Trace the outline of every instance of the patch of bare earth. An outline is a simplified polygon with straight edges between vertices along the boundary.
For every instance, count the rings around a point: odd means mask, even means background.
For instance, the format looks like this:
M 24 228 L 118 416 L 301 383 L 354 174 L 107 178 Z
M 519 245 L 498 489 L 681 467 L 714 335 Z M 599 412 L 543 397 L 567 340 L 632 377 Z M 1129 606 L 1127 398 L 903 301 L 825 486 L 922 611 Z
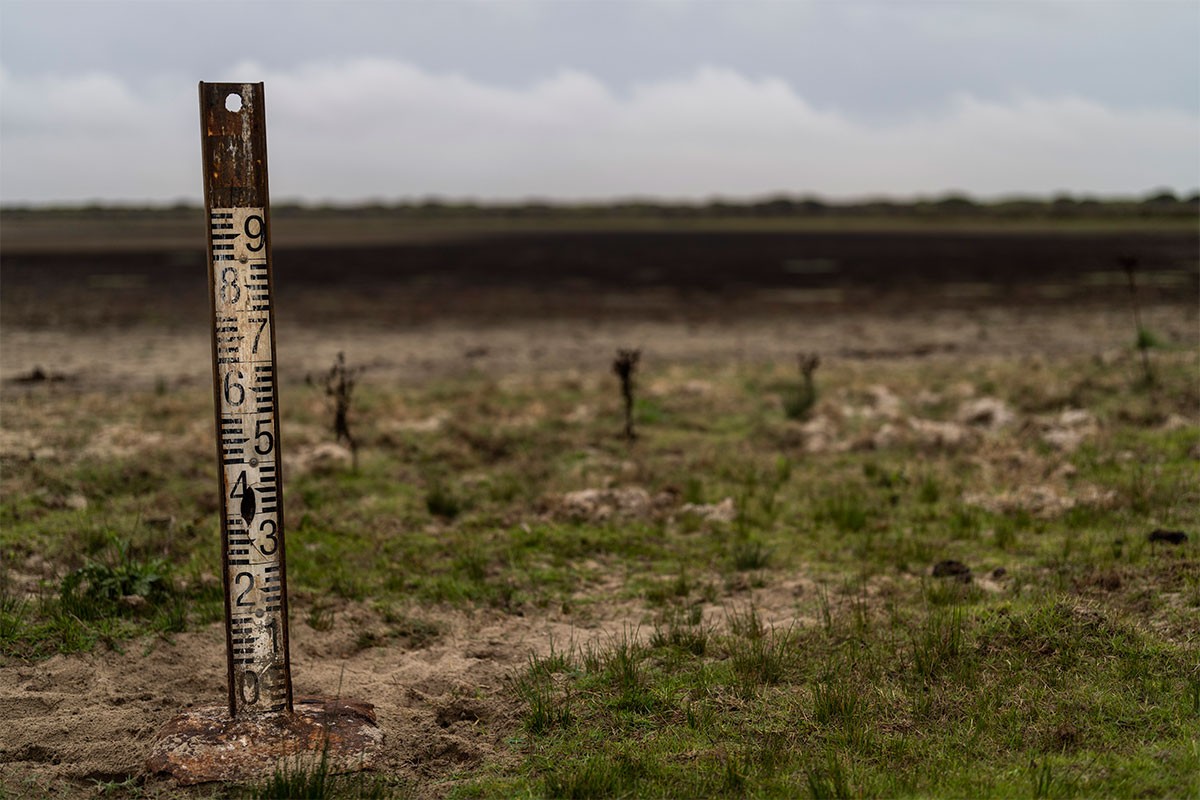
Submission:
M 282 318 L 278 324 L 279 370 L 285 381 L 301 382 L 306 375 L 323 373 L 343 350 L 351 363 L 366 368 L 366 381 L 409 383 L 480 372 L 497 377 L 550 371 L 579 370 L 586 375 L 604 375 L 616 347 L 643 346 L 647 373 L 664 363 L 720 365 L 793 361 L 798 348 L 821 353 L 823 360 L 863 362 L 929 357 L 982 358 L 1036 354 L 1043 357 L 1088 355 L 1127 350 L 1131 335 L 1127 309 L 1098 307 L 958 310 L 881 313 L 844 308 L 834 310 L 798 307 L 793 314 L 698 321 L 593 319 L 589 321 L 533 319 L 486 324 L 463 321 L 417 327 L 345 324 L 312 326 L 307 320 Z M 66 390 L 95 387 L 119 389 L 206 385 L 210 378 L 210 336 L 202 325 L 183 334 L 147 324 L 81 333 L 52 329 L 3 328 L 4 356 L 0 375 L 8 392 L 37 371 L 63 376 Z M 1145 324 L 1171 341 L 1193 342 L 1197 323 L 1195 310 L 1175 304 L 1143 309 Z M 431 419 L 411 423 L 437 427 Z M 705 389 L 699 382 L 691 390 L 701 394 Z

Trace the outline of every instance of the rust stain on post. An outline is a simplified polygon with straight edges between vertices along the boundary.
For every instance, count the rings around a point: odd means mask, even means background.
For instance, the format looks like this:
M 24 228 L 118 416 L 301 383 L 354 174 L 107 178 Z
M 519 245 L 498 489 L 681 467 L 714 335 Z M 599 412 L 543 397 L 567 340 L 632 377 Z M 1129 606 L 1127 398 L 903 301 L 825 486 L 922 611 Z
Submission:
M 266 162 L 266 143 L 263 83 L 232 84 L 222 83 L 200 83 L 200 96 L 205 172 L 205 194 L 207 207 L 269 207 Z M 232 94 L 239 95 L 242 104 L 239 111 L 226 109 L 226 99 Z

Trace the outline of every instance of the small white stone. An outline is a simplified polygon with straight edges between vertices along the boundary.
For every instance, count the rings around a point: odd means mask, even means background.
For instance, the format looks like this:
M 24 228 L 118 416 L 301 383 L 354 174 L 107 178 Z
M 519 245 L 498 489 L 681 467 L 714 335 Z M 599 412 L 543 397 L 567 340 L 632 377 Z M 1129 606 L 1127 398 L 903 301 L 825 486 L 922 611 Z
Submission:
M 1011 424 L 1015 418 L 1015 414 L 1004 401 L 993 397 L 983 397 L 964 402 L 958 409 L 957 420 L 961 423 L 994 431 L 1001 429 Z

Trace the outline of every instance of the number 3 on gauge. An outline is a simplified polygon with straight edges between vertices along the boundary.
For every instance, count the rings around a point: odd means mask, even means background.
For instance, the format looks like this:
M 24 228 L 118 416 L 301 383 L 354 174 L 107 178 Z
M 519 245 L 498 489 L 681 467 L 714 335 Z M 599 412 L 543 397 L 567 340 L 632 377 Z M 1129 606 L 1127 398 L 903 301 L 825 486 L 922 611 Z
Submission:
M 270 556 L 276 553 L 278 549 L 278 542 L 277 535 L 278 527 L 276 521 L 270 518 L 267 518 L 260 521 L 258 528 L 258 536 L 255 545 L 264 556 Z

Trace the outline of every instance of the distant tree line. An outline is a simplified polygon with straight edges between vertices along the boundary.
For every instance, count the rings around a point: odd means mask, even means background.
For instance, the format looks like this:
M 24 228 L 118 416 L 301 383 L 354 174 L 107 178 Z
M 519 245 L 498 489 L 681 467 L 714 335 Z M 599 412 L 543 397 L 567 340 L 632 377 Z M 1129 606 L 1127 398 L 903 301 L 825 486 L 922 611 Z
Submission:
M 847 219 L 975 219 L 984 220 L 1197 218 L 1200 213 L 1200 191 L 1183 198 L 1168 190 L 1158 190 L 1139 198 L 1105 198 L 1083 195 L 1058 194 L 1052 197 L 1013 197 L 982 201 L 957 192 L 930 199 L 896 200 L 883 198 L 854 201 L 831 201 L 812 196 L 777 195 L 753 200 L 715 199 L 695 202 L 642 199 L 595 202 L 526 201 L 488 202 L 438 199 L 434 197 L 413 201 L 318 204 L 276 200 L 271 209 L 276 216 L 293 216 L 338 214 L 375 215 L 417 219 L 660 219 L 669 220 L 737 218 L 756 219 L 816 218 Z M 199 213 L 199 205 L 183 202 L 168 205 L 144 206 L 114 204 L 38 207 L 10 205 L 0 209 L 6 215 L 39 214 L 137 216 L 148 214 Z

